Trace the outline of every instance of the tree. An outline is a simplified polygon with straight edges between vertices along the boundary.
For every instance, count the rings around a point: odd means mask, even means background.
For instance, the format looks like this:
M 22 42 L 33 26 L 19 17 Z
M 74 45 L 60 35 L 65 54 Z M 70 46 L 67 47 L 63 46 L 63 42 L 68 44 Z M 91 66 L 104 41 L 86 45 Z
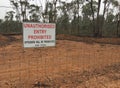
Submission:
M 26 12 L 27 8 L 29 5 L 28 1 L 27 0 L 21 1 L 23 0 L 20 0 L 21 13 L 21 14 L 24 22 L 25 21 L 28 20 L 26 15 L 27 13 Z
M 80 20 L 80 5 L 83 6 L 81 5 L 85 2 L 82 0 L 75 0 L 75 1 L 77 5 L 75 6 L 77 6 L 77 10 L 78 20 L 76 20 L 78 23 L 77 28 L 79 34 L 80 24 L 79 26 Z
M 61 0 L 53 0 L 50 2 L 47 0 L 46 1 L 44 14 L 43 15 L 46 20 L 47 15 L 48 16 L 49 22 L 52 23 L 56 23 L 57 21 L 57 2 Z
M 98 4 L 97 15 L 97 28 L 94 36 L 97 37 L 101 37 L 102 35 L 102 31 L 100 29 L 100 25 L 99 27 L 100 21 L 99 23 L 100 18 L 99 20 L 100 14 L 99 15 L 100 12 L 101 0 L 98 0 Z
M 105 0 L 103 1 L 104 5 L 103 12 L 102 21 L 102 25 L 101 30 L 103 30 L 103 28 L 105 20 L 105 15 L 107 7 L 107 4 L 108 0 Z
M 4 18 L 6 22 L 7 21 L 9 20 L 9 16 L 5 16 Z
M 119 31 L 120 29 L 120 7 L 119 5 L 119 10 L 117 14 L 116 13 L 117 21 L 117 36 L 120 37 Z
M 53 10 L 54 8 L 53 13 L 53 18 L 54 16 L 53 21 L 54 22 L 56 22 L 57 18 L 56 20 L 57 16 L 57 1 L 59 0 L 53 0 L 53 8 L 54 6 Z
M 0 25 L 3 21 L 2 18 L 1 20 L 0 18 Z
M 69 25 L 70 21 L 69 23 L 70 19 L 70 13 L 69 12 L 71 7 L 70 3 L 62 2 L 61 0 L 60 4 L 61 5 L 56 8 L 60 11 L 60 17 L 58 19 L 57 23 L 59 23 L 59 25 L 63 26 L 60 28 L 64 31 L 62 32 L 69 33 Z
M 20 13 L 19 9 L 18 2 L 13 1 L 15 0 L 10 0 L 11 4 L 13 5 L 16 10 L 16 16 L 15 16 L 17 21 L 21 21 Z
M 104 6 L 103 17 L 105 17 L 105 13 L 107 12 L 106 16 L 109 16 L 107 18 L 111 18 L 113 21 L 113 15 L 111 14 L 116 13 L 116 20 L 114 19 L 117 23 L 116 30 L 118 31 L 116 33 L 119 37 L 119 18 L 120 6 L 118 1 L 116 0 L 104 0 Z M 117 11 L 117 12 L 114 11 L 118 10 Z M 104 20 L 103 23 L 104 25 Z M 111 9 L 111 7 L 112 7 L 112 8 Z M 112 17 L 110 17 L 110 16 L 111 16 Z
M 120 36 L 119 32 L 120 28 L 120 4 L 117 0 L 116 2 L 115 0 L 114 5 L 117 9 L 118 12 L 116 14 L 117 21 L 116 19 L 117 24 L 116 28 L 117 32 L 116 33 L 119 38 Z
M 14 13 L 16 12 L 12 11 L 7 11 L 9 12 L 6 12 L 5 20 L 7 21 L 10 20 L 8 21 L 13 21 Z
M 33 4 L 29 6 L 30 11 L 29 12 L 30 14 L 29 18 L 30 16 L 30 21 L 34 21 L 38 22 L 40 18 L 40 12 L 39 14 L 40 10 L 40 7 L 36 5 Z
M 91 0 L 90 5 L 92 13 L 93 26 L 93 35 L 95 32 L 95 15 L 94 17 L 95 12 L 93 12 L 97 10 L 94 10 L 94 8 L 97 9 L 94 7 L 93 6 L 94 3 L 93 0 Z
M 97 2 L 92 0 L 90 1 L 88 1 L 88 3 L 84 5 L 83 4 L 82 10 L 83 16 L 84 18 L 88 18 L 90 20 L 92 17 L 92 21 L 91 21 L 93 29 L 93 33 L 95 36 L 96 33 L 95 32 L 96 28 L 95 25 L 96 27 L 95 20 L 96 22 L 95 17 L 95 13 L 97 12 L 97 8 L 96 5 L 97 7 Z M 86 21 L 88 22 L 87 19 Z
M 10 1 L 15 8 L 16 10 L 17 16 L 16 16 L 18 21 L 19 19 L 20 21 L 20 16 L 23 16 L 21 17 L 23 22 L 24 21 L 27 19 L 26 15 L 26 11 L 28 4 L 29 4 L 27 0 L 18 0 L 20 1 L 16 0 L 10 0 Z M 19 11 L 19 9 L 20 9 L 20 10 Z

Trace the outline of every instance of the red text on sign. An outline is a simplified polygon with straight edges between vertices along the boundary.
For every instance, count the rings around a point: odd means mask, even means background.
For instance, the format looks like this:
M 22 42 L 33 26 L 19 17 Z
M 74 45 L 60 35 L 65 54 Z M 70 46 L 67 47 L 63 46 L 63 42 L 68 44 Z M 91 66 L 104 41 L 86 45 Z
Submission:
M 46 30 L 34 30 L 34 34 L 46 34 Z

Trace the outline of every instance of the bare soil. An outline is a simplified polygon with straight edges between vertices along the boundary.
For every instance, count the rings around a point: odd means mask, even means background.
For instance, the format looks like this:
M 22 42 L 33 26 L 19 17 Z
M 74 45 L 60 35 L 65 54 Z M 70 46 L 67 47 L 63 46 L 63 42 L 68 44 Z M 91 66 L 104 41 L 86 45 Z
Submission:
M 83 37 L 79 37 L 67 35 L 58 35 L 57 38 L 56 46 L 54 47 L 38 48 L 23 48 L 22 43 L 22 36 L 4 36 L 0 35 L 0 88 L 120 88 L 120 38 L 97 38 Z

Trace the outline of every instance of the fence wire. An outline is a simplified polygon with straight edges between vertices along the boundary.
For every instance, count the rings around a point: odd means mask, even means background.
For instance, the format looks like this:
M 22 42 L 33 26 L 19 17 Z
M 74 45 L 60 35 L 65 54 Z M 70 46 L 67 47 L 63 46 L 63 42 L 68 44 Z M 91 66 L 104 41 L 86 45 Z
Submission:
M 22 47 L 22 40 L 11 41 L 1 42 L 0 45 L 0 88 L 86 88 L 105 88 L 103 87 L 110 88 L 114 88 L 118 87 L 119 88 L 120 82 L 120 45 L 118 44 L 110 44 L 115 41 L 120 41 L 120 39 L 118 38 L 103 38 L 97 39 L 99 38 L 93 38 L 83 37 L 82 36 L 83 40 L 78 40 L 82 38 L 80 37 L 75 37 L 75 39 L 69 35 L 70 36 L 64 36 L 64 38 L 60 39 L 57 40 L 56 45 L 55 47 L 33 48 L 27 48 L 27 49 Z M 97 40 L 102 43 L 93 42 Z M 71 37 L 71 39 L 65 38 L 67 37 Z M 22 35 L 20 35 L 16 37 L 20 37 Z M 107 44 L 106 42 L 111 42 Z M 113 84 L 112 86 L 109 84 Z

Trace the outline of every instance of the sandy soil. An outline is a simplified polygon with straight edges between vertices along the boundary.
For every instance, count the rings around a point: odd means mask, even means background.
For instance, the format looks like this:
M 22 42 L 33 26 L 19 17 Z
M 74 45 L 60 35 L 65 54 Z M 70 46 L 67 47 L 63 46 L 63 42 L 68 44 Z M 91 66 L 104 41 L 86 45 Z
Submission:
M 120 39 L 118 38 L 98 38 L 78 37 L 66 35 L 58 35 L 57 38 L 58 39 L 55 47 L 37 48 L 26 48 L 26 49 L 22 47 L 22 37 L 20 36 L 12 36 L 7 37 L 3 36 L 0 38 L 1 42 L 0 53 L 0 88 L 120 88 Z

